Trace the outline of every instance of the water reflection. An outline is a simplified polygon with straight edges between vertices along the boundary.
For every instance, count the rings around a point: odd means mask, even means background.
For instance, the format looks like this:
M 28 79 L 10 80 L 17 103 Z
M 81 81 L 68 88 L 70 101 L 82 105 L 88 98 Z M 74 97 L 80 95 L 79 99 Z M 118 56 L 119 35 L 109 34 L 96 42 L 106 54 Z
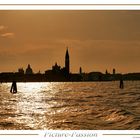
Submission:
M 47 109 L 48 111 L 49 105 L 45 103 L 44 97 L 45 91 L 42 91 L 42 89 L 47 91 L 50 90 L 49 83 L 46 83 L 45 85 L 42 83 L 20 83 L 19 86 L 20 91 L 19 100 L 18 105 L 17 103 L 18 109 L 22 115 L 17 118 L 17 120 L 18 122 L 28 124 L 28 126 L 32 128 L 33 129 L 39 128 L 44 129 L 47 127 L 45 126 L 43 126 L 47 123 L 46 120 L 46 118 L 45 113 Z M 41 122 L 45 122 L 44 124 Z
M 68 129 L 130 129 L 138 129 L 140 125 L 140 118 L 139 120 L 140 112 L 140 101 L 139 103 L 140 95 L 139 91 L 140 87 L 140 82 L 129 82 L 125 83 L 125 87 L 122 91 L 118 87 L 120 82 L 114 82 L 80 83 L 55 83 L 17 83 L 18 93 L 13 95 L 9 91 L 11 83 L 6 83 L 0 84 L 0 129 Z

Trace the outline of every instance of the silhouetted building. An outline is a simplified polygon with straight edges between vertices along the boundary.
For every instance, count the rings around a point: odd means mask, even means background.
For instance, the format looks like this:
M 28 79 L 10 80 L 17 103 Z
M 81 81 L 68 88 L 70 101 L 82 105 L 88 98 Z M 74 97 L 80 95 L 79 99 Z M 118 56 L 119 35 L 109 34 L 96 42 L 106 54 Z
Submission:
M 82 73 L 82 68 L 80 67 L 79 72 L 80 76 Z
M 40 69 L 37 74 L 41 74 Z
M 65 56 L 65 68 L 68 74 L 70 73 L 70 62 L 69 55 L 68 48 L 67 48 Z
M 71 78 L 70 71 L 70 62 L 68 48 L 67 48 L 65 56 L 65 65 L 62 69 L 56 62 L 55 65 L 52 66 L 52 70 L 46 70 L 45 73 L 46 80 L 53 81 L 70 81 L 70 76 Z M 78 79 L 77 76 L 73 76 L 77 79 Z
M 117 74 L 116 73 L 116 70 L 114 68 L 113 70 L 113 75 Z
M 70 74 L 70 78 L 69 81 L 76 81 L 74 82 L 82 81 L 82 78 L 80 74 L 74 73 L 72 74 Z
M 23 74 L 24 74 L 24 72 L 23 68 L 19 68 L 18 71 L 18 73 Z
M 33 71 L 31 67 L 30 68 L 30 64 L 28 64 L 28 66 L 26 70 L 26 74 L 33 74 Z
M 60 73 L 61 71 L 61 67 L 57 65 L 57 64 L 56 62 L 54 66 L 52 66 L 52 71 L 55 73 Z
M 106 70 L 105 74 L 109 74 L 107 70 Z
M 102 73 L 100 72 L 90 72 L 88 75 L 88 81 L 101 81 L 102 77 Z

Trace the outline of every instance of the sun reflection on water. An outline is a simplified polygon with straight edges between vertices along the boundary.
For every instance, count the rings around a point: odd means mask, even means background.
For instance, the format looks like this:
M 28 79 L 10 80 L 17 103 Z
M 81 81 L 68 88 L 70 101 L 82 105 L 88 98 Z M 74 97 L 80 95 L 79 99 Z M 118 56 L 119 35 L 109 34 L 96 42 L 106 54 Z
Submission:
M 19 95 L 19 100 L 17 104 L 17 109 L 20 115 L 21 113 L 22 115 L 18 117 L 17 121 L 20 121 L 20 123 L 25 123 L 32 128 L 40 127 L 39 126 L 40 124 L 41 129 L 46 129 L 48 123 L 52 122 L 52 118 L 49 116 L 57 114 L 56 113 L 56 111 L 59 112 L 61 112 L 61 108 L 60 110 L 55 110 L 53 107 L 57 106 L 59 103 L 55 100 L 55 96 L 58 92 L 58 85 L 60 89 L 61 84 L 57 83 L 18 83 Z M 46 123 L 43 123 L 44 122 Z
M 139 82 L 134 84 L 127 82 L 125 84 L 125 89 L 121 90 L 118 87 L 119 83 L 115 82 L 110 82 L 102 83 L 104 82 L 88 83 L 84 82 L 80 83 L 67 83 L 48 82 L 44 83 L 17 83 L 18 94 L 11 94 L 10 91 L 11 83 L 2 83 L 0 86 L 0 129 L 50 129 L 54 130 L 59 129 L 71 130 L 76 129 L 118 129 L 139 128 L 140 120 L 139 121 L 140 111 L 140 101 L 139 103 L 140 96 L 139 92 L 140 86 Z M 135 123 L 136 121 L 137 118 L 137 123 Z

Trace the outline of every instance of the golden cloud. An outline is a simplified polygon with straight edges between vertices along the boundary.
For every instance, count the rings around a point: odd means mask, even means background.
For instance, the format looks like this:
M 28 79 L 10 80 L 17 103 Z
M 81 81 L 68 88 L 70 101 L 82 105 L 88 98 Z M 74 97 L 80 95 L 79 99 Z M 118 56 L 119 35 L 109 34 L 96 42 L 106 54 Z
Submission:
M 10 32 L 6 33 L 1 34 L 2 37 L 7 38 L 12 38 L 16 35 L 14 33 Z
M 7 29 L 7 27 L 3 25 L 0 25 L 0 31 L 4 31 L 2 30 Z

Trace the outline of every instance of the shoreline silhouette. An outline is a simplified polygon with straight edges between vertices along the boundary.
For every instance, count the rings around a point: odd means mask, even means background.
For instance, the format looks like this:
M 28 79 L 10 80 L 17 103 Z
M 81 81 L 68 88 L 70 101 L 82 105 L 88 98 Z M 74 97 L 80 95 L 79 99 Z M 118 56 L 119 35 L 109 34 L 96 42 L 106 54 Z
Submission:
M 66 66 L 62 67 L 56 62 L 55 63 L 52 67 L 52 69 L 46 70 L 45 71 L 43 74 L 39 71 L 38 73 L 34 73 L 32 68 L 30 64 L 28 64 L 26 70 L 22 69 L 24 68 L 20 68 L 19 67 L 18 72 L 4 72 L 0 73 L 0 81 L 1 83 L 6 82 L 13 82 L 13 79 L 18 82 L 74 82 L 99 81 L 117 81 L 123 78 L 123 80 L 140 80 L 140 72 L 138 73 L 131 73 L 123 74 L 116 72 L 116 70 L 117 69 L 113 68 L 112 73 L 109 73 L 107 69 L 104 74 L 98 71 L 97 72 L 93 71 L 88 73 L 83 72 L 81 65 L 79 68 L 79 72 L 75 73 L 71 73 L 70 71 L 71 67 L 70 60 L 70 56 L 69 51 L 67 46 L 64 59 L 65 65 Z

